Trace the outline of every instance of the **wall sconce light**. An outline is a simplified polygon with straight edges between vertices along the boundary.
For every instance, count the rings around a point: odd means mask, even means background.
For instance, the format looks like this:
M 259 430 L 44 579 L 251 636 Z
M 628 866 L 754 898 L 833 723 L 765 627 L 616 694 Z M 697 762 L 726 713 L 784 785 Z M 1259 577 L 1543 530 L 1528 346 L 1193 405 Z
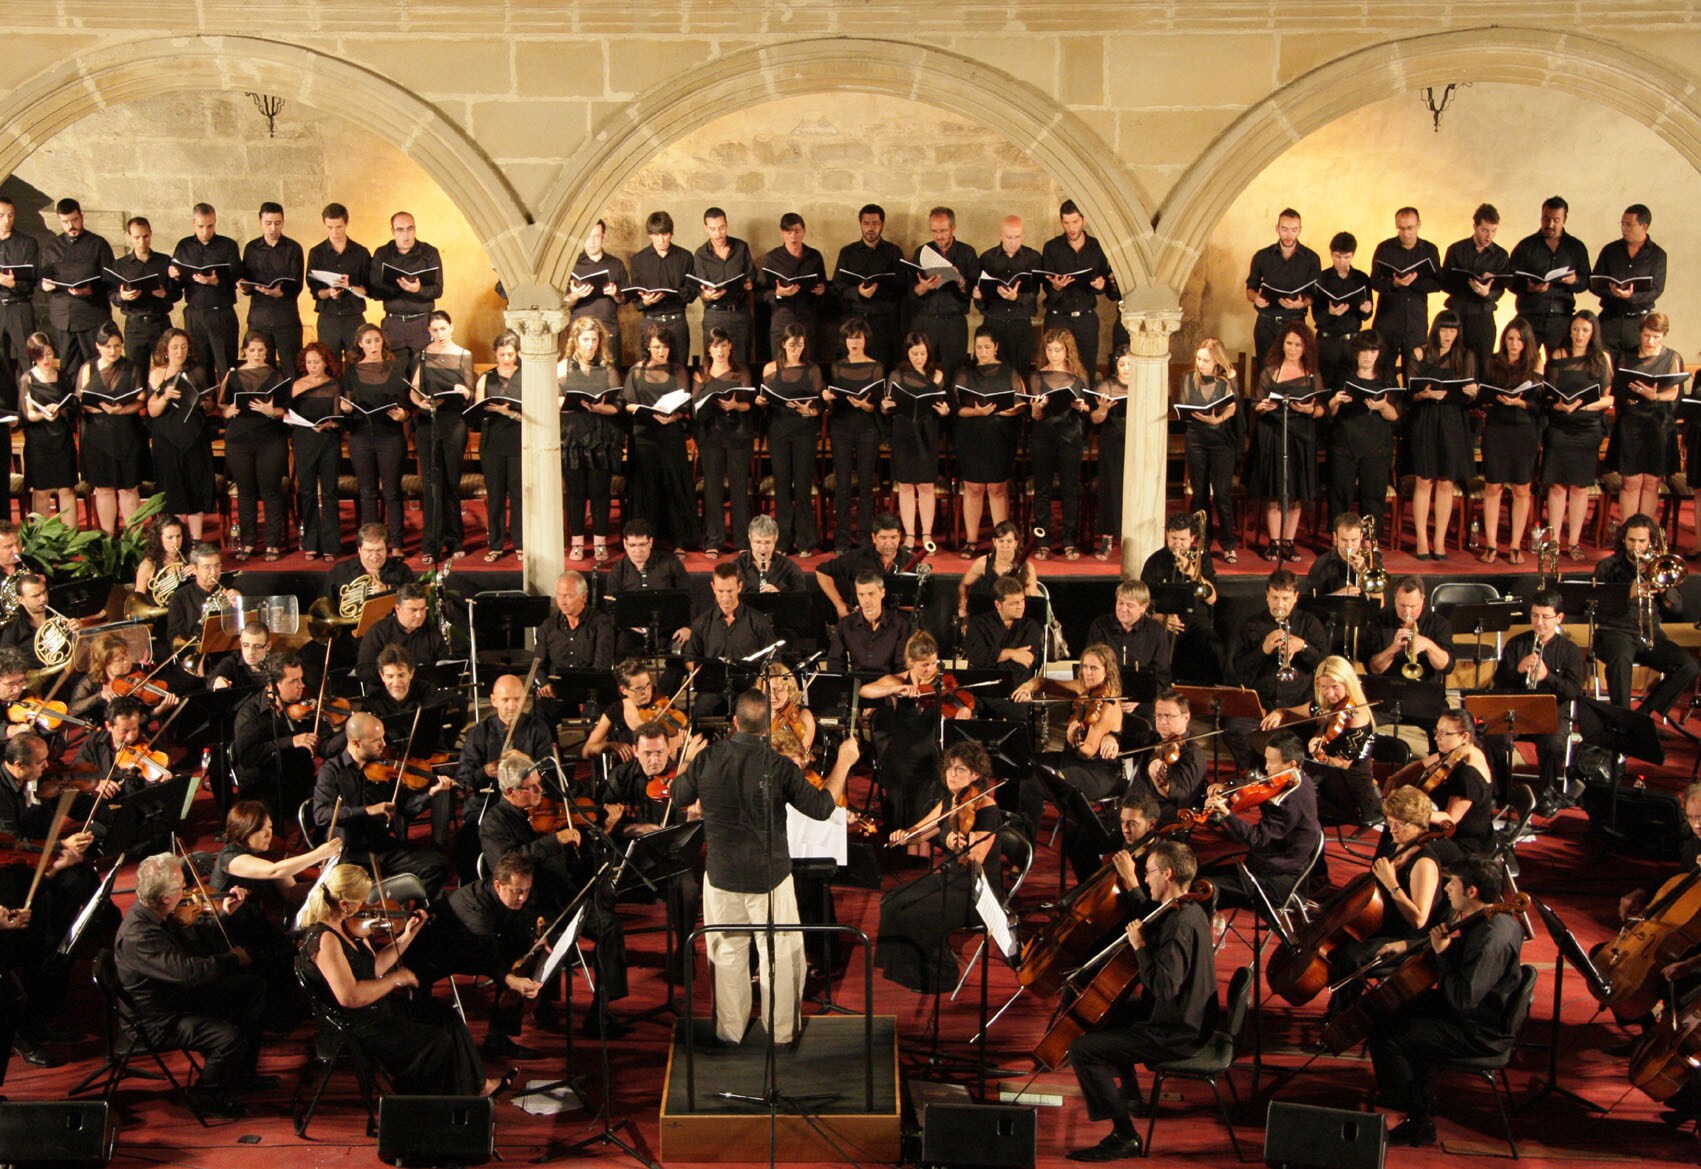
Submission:
M 1432 116 L 1435 133 L 1439 133 L 1439 126 L 1442 116 L 1452 100 L 1457 89 L 1468 86 L 1472 83 L 1449 83 L 1444 89 L 1437 100 L 1435 87 L 1425 87 L 1418 95 Z
M 282 97 L 260 94 L 245 90 L 245 95 L 251 99 L 259 113 L 265 118 L 268 128 L 268 137 L 275 138 L 275 119 L 286 103 Z

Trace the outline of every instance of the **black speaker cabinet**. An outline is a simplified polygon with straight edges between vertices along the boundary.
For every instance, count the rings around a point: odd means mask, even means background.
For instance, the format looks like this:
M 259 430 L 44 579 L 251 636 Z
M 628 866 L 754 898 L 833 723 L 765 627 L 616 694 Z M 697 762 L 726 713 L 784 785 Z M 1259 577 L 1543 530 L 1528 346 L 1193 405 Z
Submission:
M 380 1098 L 379 1115 L 378 1154 L 381 1161 L 408 1169 L 443 1166 L 467 1166 L 485 1164 L 494 1155 L 494 1110 L 490 1098 L 471 1096 L 415 1096 L 391 1095 Z
M 924 1112 L 921 1162 L 926 1165 L 953 1167 L 987 1167 L 991 1169 L 1033 1169 L 1036 1159 L 1036 1120 L 1034 1107 L 1025 1106 L 955 1104 L 929 1104 Z
M 64 1102 L 0 1102 L 0 1163 L 20 1166 L 105 1166 L 112 1156 L 117 1129 L 116 1122 L 104 1101 L 68 1101 Z
M 1386 1154 L 1385 1120 L 1380 1113 L 1351 1111 L 1272 1101 L 1268 1108 L 1264 1153 L 1265 1164 L 1273 1169 L 1382 1169 Z

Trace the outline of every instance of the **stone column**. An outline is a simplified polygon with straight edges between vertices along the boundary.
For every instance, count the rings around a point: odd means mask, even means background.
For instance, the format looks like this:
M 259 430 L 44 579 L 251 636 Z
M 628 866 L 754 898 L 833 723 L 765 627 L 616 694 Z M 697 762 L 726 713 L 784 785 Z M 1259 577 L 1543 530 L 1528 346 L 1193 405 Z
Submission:
M 1162 546 L 1167 493 L 1170 337 L 1180 326 L 1182 314 L 1173 292 L 1164 287 L 1134 290 L 1121 301 L 1122 321 L 1128 333 L 1135 367 L 1127 412 L 1121 527 L 1121 570 L 1124 577 L 1137 576 L 1146 558 Z
M 522 480 L 520 505 L 524 547 L 524 588 L 532 594 L 553 594 L 555 580 L 564 568 L 564 520 L 559 411 L 556 372 L 558 335 L 566 326 L 569 316 L 562 308 L 562 293 L 547 285 L 526 284 L 512 292 L 504 323 L 520 337 L 522 396 Z

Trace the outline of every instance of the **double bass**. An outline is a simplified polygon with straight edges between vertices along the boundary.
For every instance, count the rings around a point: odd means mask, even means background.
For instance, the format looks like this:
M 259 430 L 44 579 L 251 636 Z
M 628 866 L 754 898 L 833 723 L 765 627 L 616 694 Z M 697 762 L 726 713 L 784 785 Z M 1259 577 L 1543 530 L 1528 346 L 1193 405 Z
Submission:
M 1060 1013 L 1035 1048 L 1034 1057 L 1045 1070 L 1053 1070 L 1062 1065 L 1073 1042 L 1100 1024 L 1137 985 L 1139 980 L 1138 956 L 1129 944 L 1125 929 L 1122 934 L 1063 980 L 1063 985 L 1073 985 L 1077 976 L 1095 969 L 1091 980 Z M 1188 903 L 1208 903 L 1216 891 L 1208 880 L 1196 879 L 1189 891 L 1162 903 L 1139 921 L 1143 928 L 1173 909 Z
M 1273 952 L 1266 968 L 1268 989 L 1296 1006 L 1304 1006 L 1329 985 L 1329 957 L 1341 945 L 1375 936 L 1388 911 L 1388 894 L 1373 872 L 1368 870 L 1355 877 L 1319 909 L 1316 914 L 1295 933 L 1290 944 L 1283 945 Z M 1397 869 L 1415 859 L 1420 848 L 1432 840 L 1451 836 L 1455 827 L 1448 821 L 1439 828 L 1421 834 L 1393 856 L 1392 862 Z
M 1606 993 L 1602 1000 L 1621 1021 L 1644 1017 L 1661 998 L 1661 982 L 1657 974 L 1667 964 L 1677 961 L 1701 942 L 1701 867 L 1672 878 L 1659 888 L 1640 917 L 1626 923 L 1615 938 L 1592 949 L 1590 956 L 1601 974 Z

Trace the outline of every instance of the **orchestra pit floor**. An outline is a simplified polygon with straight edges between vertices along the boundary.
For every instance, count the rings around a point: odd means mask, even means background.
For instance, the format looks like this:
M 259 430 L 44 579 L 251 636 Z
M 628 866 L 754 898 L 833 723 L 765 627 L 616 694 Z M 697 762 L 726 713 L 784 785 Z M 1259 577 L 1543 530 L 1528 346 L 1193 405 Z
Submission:
M 310 1142 L 295 1138 L 288 1115 L 290 1094 L 303 1067 L 307 1029 L 267 1045 L 260 1069 L 283 1077 L 283 1087 L 256 1100 L 251 1117 L 201 1128 L 155 1084 L 131 1079 L 117 1097 L 124 1117 L 114 1164 L 283 1169 L 377 1163 L 349 1077 L 339 1075 L 312 1125 Z M 1611 1113 L 1591 1117 L 1560 1097 L 1548 1097 L 1514 1119 L 1524 1164 L 1536 1167 L 1635 1160 L 1657 1164 L 1693 1163 L 1697 1140 L 1657 1121 L 1658 1106 L 1627 1087 L 1624 1059 L 1601 1051 L 1624 1034 L 1596 1010 L 1572 972 L 1565 980 L 1558 1080 Z M 1619 893 L 1657 878 L 1665 866 L 1601 852 L 1581 811 L 1572 810 L 1520 850 L 1523 889 L 1549 902 L 1588 946 L 1609 935 Z M 611 1046 L 613 1113 L 627 1138 L 652 1155 L 657 1149 L 659 1095 L 672 1016 L 662 1013 Z M 1441 1150 L 1390 1150 L 1389 1164 L 1479 1166 L 1505 1163 L 1506 1149 L 1487 1091 L 1479 1082 L 1449 1077 L 1442 1088 Z M 1203 1085 L 1181 1085 L 1161 1103 L 1153 1165 L 1224 1165 L 1233 1162 L 1225 1136 Z M 64 1067 L 40 1071 L 15 1058 L 4 1091 L 11 1100 L 57 1099 L 92 1067 L 100 1045 L 85 963 L 76 970 L 78 1024 L 91 1038 L 68 1049 Z M 564 1164 L 559 1148 L 596 1130 L 586 1112 L 533 1118 L 506 1101 L 497 1108 L 497 1148 L 508 1165 L 524 1164 L 542 1155 Z M 1069 1072 L 1041 1075 L 1033 1087 L 1062 1097 L 1063 1105 L 1038 1110 L 1039 1165 L 1061 1166 L 1065 1150 L 1097 1141 L 1103 1127 L 1086 1120 Z M 1371 1088 L 1370 1067 L 1358 1056 L 1321 1060 L 1276 1091 L 1281 1099 L 1349 1109 L 1363 1105 Z M 1528 1097 L 1534 1077 L 1545 1075 L 1550 1026 L 1554 947 L 1543 932 L 1524 952 L 1542 973 L 1533 1015 L 1509 1079 L 1518 1098 Z M 1295 1068 L 1320 1029 L 1321 999 L 1302 1010 L 1272 1003 L 1263 1010 L 1264 1091 L 1271 1067 Z M 929 1079 L 926 1036 L 931 1001 L 875 978 L 875 1012 L 897 1017 L 906 1080 Z M 1023 1074 L 994 1081 L 1016 1088 L 1032 1066 L 1029 1051 L 1045 1027 L 1050 1005 L 1023 997 L 995 1027 L 991 1049 L 992 1062 Z M 618 1009 L 632 1015 L 662 1003 L 660 932 L 632 935 L 633 993 Z M 958 1002 L 942 1005 L 943 1052 L 962 1055 L 977 1026 L 976 978 Z M 551 1079 L 562 1071 L 562 1035 L 539 1031 L 528 1022 L 522 1041 L 555 1057 L 522 1065 L 521 1079 Z M 873 934 L 878 926 L 878 896 L 846 887 L 837 893 L 838 917 Z M 1056 854 L 1042 848 L 1021 900 L 1031 907 L 1056 894 Z M 1220 985 L 1247 959 L 1246 920 L 1235 921 L 1217 961 Z M 1237 1114 L 1237 1132 L 1251 1159 L 1259 1160 L 1265 1102 Z M 862 1007 L 862 957 L 855 953 L 833 987 L 838 1003 Z M 188 835 L 202 848 L 214 847 L 211 802 L 203 796 L 193 813 Z M 577 1070 L 586 1075 L 592 1101 L 602 1092 L 593 1046 L 576 1037 Z M 1328 865 L 1336 883 L 1354 874 L 1359 863 L 1331 839 Z M 462 986 L 475 1033 L 482 1036 L 489 993 Z M 1000 1004 L 1016 986 L 1013 972 L 999 964 L 991 978 L 991 1001 Z M 1250 1089 L 1250 1032 L 1233 1076 L 1244 1101 Z M 1675 753 L 1655 782 L 1686 778 L 1691 757 Z M 627 908 L 628 925 L 656 924 L 660 914 L 654 906 Z M 632 1164 L 600 1149 L 581 1159 L 594 1164 Z M 133 873 L 124 873 L 117 887 L 129 889 Z

